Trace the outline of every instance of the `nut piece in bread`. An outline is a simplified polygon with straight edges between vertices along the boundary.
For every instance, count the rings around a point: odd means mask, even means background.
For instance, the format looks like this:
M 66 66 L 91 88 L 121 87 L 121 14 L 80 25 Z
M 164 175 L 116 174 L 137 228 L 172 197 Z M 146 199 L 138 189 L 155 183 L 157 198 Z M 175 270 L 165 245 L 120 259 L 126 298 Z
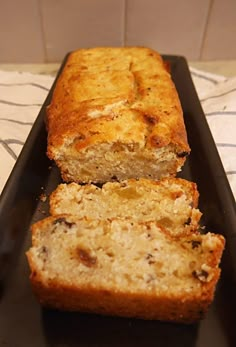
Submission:
M 197 209 L 199 195 L 197 189 L 196 184 L 180 178 L 166 178 L 158 181 L 143 179 L 137 180 L 131 179 L 120 182 L 109 182 L 105 184 L 101 188 L 92 184 L 81 185 L 74 183 L 59 185 L 55 191 L 50 195 L 50 212 L 52 215 L 65 214 L 71 214 L 76 215 L 80 218 L 85 217 L 96 219 L 119 218 L 128 218 L 133 220 L 146 221 L 154 220 L 155 221 L 173 234 L 184 235 L 190 232 L 196 232 L 199 228 L 199 221 L 202 213 Z
M 175 175 L 181 168 L 190 150 L 188 143 L 181 107 L 177 92 L 163 61 L 158 53 L 148 48 L 140 47 L 125 47 L 121 48 L 101 47 L 99 48 L 81 49 L 71 53 L 57 82 L 52 99 L 47 111 L 48 147 L 47 151 L 49 158 L 54 160 L 60 169 L 63 179 L 67 182 L 73 181 L 81 183 L 95 182 L 102 183 L 109 181 L 143 177 L 157 179 L 168 176 Z
M 204 235 L 194 234 L 184 237 L 174 237 L 154 222 L 134 222 L 120 219 L 108 220 L 89 220 L 67 215 L 62 215 L 55 217 L 50 217 L 35 224 L 32 228 L 32 236 L 33 244 L 27 255 L 31 270 L 31 280 L 34 291 L 40 302 L 45 306 L 72 311 L 92 312 L 102 314 L 191 323 L 199 319 L 204 315 L 213 299 L 215 287 L 220 275 L 220 270 L 218 266 L 224 246 L 224 240 L 223 236 L 208 233 Z

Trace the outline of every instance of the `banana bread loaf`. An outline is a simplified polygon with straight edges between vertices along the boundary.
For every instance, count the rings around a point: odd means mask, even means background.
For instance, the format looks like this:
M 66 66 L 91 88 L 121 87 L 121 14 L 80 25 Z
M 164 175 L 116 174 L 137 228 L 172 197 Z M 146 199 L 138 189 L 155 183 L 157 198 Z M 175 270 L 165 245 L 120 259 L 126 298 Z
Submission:
M 196 232 L 199 226 L 199 221 L 201 214 L 197 208 L 199 195 L 197 189 L 196 184 L 180 178 L 167 178 L 157 181 L 143 179 L 137 180 L 131 179 L 120 182 L 109 182 L 105 184 L 101 188 L 91 184 L 83 185 L 79 185 L 75 183 L 67 184 L 62 184 L 50 195 L 50 211 L 51 215 L 66 214 L 78 215 L 80 218 L 85 217 L 97 219 L 116 218 L 130 218 L 134 220 L 147 221 L 153 220 L 158 222 L 159 225 L 163 226 L 172 233 L 183 234 L 190 232 Z
M 81 49 L 71 53 L 57 82 L 50 105 L 47 110 L 48 148 L 47 152 L 50 159 L 54 159 L 61 171 L 62 177 L 66 181 L 103 183 L 109 181 L 143 177 L 157 179 L 167 176 L 174 175 L 180 170 L 190 150 L 188 144 L 181 106 L 176 89 L 162 59 L 158 53 L 148 48 L 138 47 L 125 47 L 121 48 L 102 47 L 98 48 Z
M 33 246 L 27 253 L 31 271 L 31 280 L 34 292 L 43 305 L 64 310 L 91 312 L 102 314 L 123 316 L 179 322 L 194 322 L 203 316 L 213 299 L 215 287 L 220 275 L 220 270 L 218 266 L 224 246 L 224 240 L 222 236 L 209 233 L 204 235 L 194 234 L 183 237 L 175 237 L 159 226 L 154 222 L 138 222 L 119 219 L 107 220 L 96 220 L 80 219 L 74 216 L 62 215 L 54 217 L 50 217 L 35 224 L 32 228 L 32 233 Z

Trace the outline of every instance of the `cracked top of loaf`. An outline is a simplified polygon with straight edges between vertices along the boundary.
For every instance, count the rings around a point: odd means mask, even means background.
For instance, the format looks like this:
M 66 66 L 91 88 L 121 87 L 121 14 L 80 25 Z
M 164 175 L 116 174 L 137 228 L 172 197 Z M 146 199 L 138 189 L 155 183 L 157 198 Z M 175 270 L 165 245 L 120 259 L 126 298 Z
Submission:
M 151 160 L 165 160 L 163 153 L 158 150 L 168 147 L 168 152 L 174 153 L 170 160 L 176 162 L 172 168 L 167 168 L 170 174 L 175 174 L 183 164 L 185 157 L 190 151 L 188 144 L 181 106 L 176 89 L 161 57 L 158 53 L 148 48 L 140 47 L 124 47 L 120 48 L 108 47 L 101 47 L 88 49 L 80 49 L 71 53 L 57 82 L 50 105 L 47 110 L 48 140 L 48 154 L 50 158 L 55 160 L 67 181 L 80 181 L 74 176 L 78 168 L 74 168 L 74 173 L 70 160 L 75 160 L 79 153 L 88 153 L 88 149 L 93 151 L 116 152 L 140 152 L 136 161 L 141 160 L 142 154 L 146 157 L 147 152 L 160 153 L 157 158 L 153 155 Z M 120 178 L 118 170 L 109 168 L 105 181 L 113 175 L 122 180 L 133 176 L 128 173 L 126 177 L 124 172 L 130 170 L 121 167 L 123 173 Z M 84 165 L 84 174 L 88 178 L 81 181 L 102 181 L 104 180 L 90 177 L 92 171 L 99 177 L 99 170 L 95 167 L 91 170 Z M 139 166 L 134 170 L 134 177 L 148 177 Z M 110 158 L 113 163 L 117 163 L 117 158 Z M 157 177 L 167 176 L 168 172 Z M 112 145 L 107 149 L 106 144 Z M 135 170 L 141 173 L 135 174 Z

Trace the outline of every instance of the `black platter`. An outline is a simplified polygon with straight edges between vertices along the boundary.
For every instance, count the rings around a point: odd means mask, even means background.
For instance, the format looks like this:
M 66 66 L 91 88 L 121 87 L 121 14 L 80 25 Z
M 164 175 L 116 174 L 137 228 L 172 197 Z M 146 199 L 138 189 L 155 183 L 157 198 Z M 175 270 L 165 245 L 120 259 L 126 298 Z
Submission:
M 125 346 L 146 347 L 150 346 L 167 347 L 236 347 L 235 315 L 236 309 L 236 214 L 235 201 L 195 90 L 191 78 L 186 59 L 178 56 L 163 56 L 170 63 L 172 78 L 175 83 L 182 104 L 191 152 L 180 176 L 197 183 L 200 194 L 200 208 L 204 215 L 202 222 L 208 230 L 221 233 L 226 237 L 226 248 L 221 265 L 222 275 L 216 291 L 215 299 L 205 319 L 195 325 L 184 325 L 134 319 L 107 317 L 90 314 L 68 313 L 42 309 L 32 294 L 29 281 L 29 270 L 25 254 L 30 245 L 29 227 L 34 221 L 44 218 L 48 213 L 48 204 L 38 198 L 43 193 L 47 195 L 62 181 L 57 168 L 46 156 L 46 147 L 45 110 L 50 101 L 55 82 L 41 110 L 0 198 L 0 346 L 19 347 L 33 346 L 38 347 L 50 346 L 57 347 L 90 347 Z M 66 56 L 58 75 L 65 64 Z

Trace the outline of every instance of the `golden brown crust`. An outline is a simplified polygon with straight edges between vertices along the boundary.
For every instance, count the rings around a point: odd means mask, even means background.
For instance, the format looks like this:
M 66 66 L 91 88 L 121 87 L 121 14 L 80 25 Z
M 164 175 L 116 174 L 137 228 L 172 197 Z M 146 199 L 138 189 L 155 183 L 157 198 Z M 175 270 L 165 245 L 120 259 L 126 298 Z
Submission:
M 83 49 L 71 53 L 56 86 L 51 103 L 47 109 L 48 121 L 48 156 L 56 161 L 58 165 L 62 170 L 63 177 L 68 181 L 72 180 L 66 169 L 64 151 L 68 151 L 67 156 L 87 149 L 102 143 L 134 144 L 145 151 L 155 151 L 163 147 L 170 146 L 176 157 L 176 163 L 171 170 L 170 174 L 175 174 L 179 167 L 184 163 L 185 157 L 190 151 L 188 144 L 181 106 L 175 87 L 159 54 L 148 48 L 141 47 L 101 48 Z
M 71 54 L 59 79 L 50 105 L 48 109 L 49 129 L 49 143 L 53 142 L 54 147 L 59 145 L 65 135 L 83 134 L 85 138 L 79 146 L 85 146 L 99 139 L 91 137 L 95 130 L 108 141 L 116 136 L 116 128 L 112 134 L 110 128 L 107 134 L 102 127 L 108 126 L 107 121 L 112 117 L 109 113 L 103 117 L 92 119 L 87 113 L 96 110 L 102 110 L 105 106 L 114 102 L 129 103 L 122 111 L 130 111 L 135 116 L 136 111 L 140 115 L 139 120 L 146 127 L 151 126 L 147 142 L 151 147 L 160 146 L 160 141 L 165 145 L 170 142 L 181 147 L 189 152 L 184 124 L 183 123 L 181 106 L 174 85 L 165 69 L 161 58 L 157 53 L 147 48 L 97 48 L 88 50 L 78 50 Z M 106 84 L 107 80 L 111 82 L 114 90 L 110 90 Z M 97 66 L 93 64 L 102 56 L 102 61 Z M 99 73 L 102 73 L 102 80 L 98 81 Z M 117 70 L 113 70 L 115 61 L 117 65 Z M 107 63 L 108 72 L 104 71 Z M 135 96 L 135 85 L 138 90 Z M 155 139 L 157 133 L 160 140 Z M 150 65 L 151 70 L 146 70 Z M 155 120 L 150 122 L 146 119 Z
M 141 294 L 125 292 L 115 292 L 97 288 L 80 288 L 58 284 L 56 280 L 51 281 L 49 286 L 45 286 L 40 277 L 33 272 L 30 278 L 33 290 L 40 303 L 45 307 L 68 311 L 75 311 L 115 316 L 140 318 L 142 319 L 168 321 L 182 323 L 193 323 L 203 318 L 212 302 L 214 294 L 214 284 L 206 285 L 205 291 L 201 293 L 201 297 L 192 295 L 179 297 L 170 297 L 166 295 L 159 297 L 149 294 L 145 295 Z M 214 280 L 215 284 L 217 282 L 219 275 L 217 275 Z
M 78 270 L 79 261 L 84 262 L 84 258 L 79 260 L 75 259 L 77 275 L 71 276 L 68 263 L 73 255 L 70 248 L 77 249 L 79 240 L 81 248 L 81 237 L 84 223 L 91 223 L 97 226 L 104 222 L 84 220 L 79 220 L 74 216 L 63 215 L 55 217 L 50 217 L 33 225 L 32 230 L 32 238 L 33 246 L 27 253 L 28 260 L 31 270 L 31 281 L 34 292 L 42 305 L 63 310 L 89 312 L 111 315 L 189 323 L 194 322 L 203 317 L 213 299 L 216 284 L 220 275 L 219 264 L 225 242 L 222 236 L 209 233 L 205 235 L 193 235 L 183 238 L 174 237 L 164 230 L 155 227 L 155 223 L 142 223 L 134 226 L 130 224 L 130 229 L 124 232 L 129 234 L 132 230 L 135 234 L 138 228 L 142 225 L 138 240 L 142 237 L 144 228 L 155 233 L 158 241 L 163 237 L 164 241 L 178 247 L 179 256 L 172 258 L 179 262 L 183 254 L 189 256 L 190 263 L 186 265 L 185 260 L 181 260 L 179 270 L 183 275 L 171 275 L 169 289 L 161 288 L 162 278 L 158 277 L 158 284 L 151 289 L 145 279 L 141 287 L 130 278 L 129 287 L 120 281 L 115 284 L 108 279 L 109 273 L 104 273 L 105 282 L 98 274 L 103 266 L 102 259 L 97 253 L 98 258 L 89 265 L 87 256 L 83 267 Z M 108 240 L 104 235 L 111 232 L 114 237 L 117 228 L 128 225 L 127 221 L 115 220 L 115 229 L 109 229 L 113 222 L 107 222 L 103 226 L 105 234 L 101 234 L 101 228 L 98 235 L 104 236 L 102 243 Z M 64 263 L 58 263 L 56 246 L 55 237 L 61 238 Z M 43 237 L 47 243 L 46 260 L 40 261 L 40 253 L 44 247 Z M 166 256 L 167 270 L 171 265 L 173 271 L 173 264 Z M 180 276 L 181 286 L 175 276 Z M 49 266 L 50 258 L 50 253 L 53 264 Z M 54 229 L 56 225 L 60 225 L 61 229 Z M 69 258 L 65 254 L 69 247 Z M 85 230 L 89 235 L 93 230 Z M 64 243 L 71 239 L 66 247 Z M 100 246 L 95 242 L 95 249 Z M 126 254 L 127 260 L 131 254 Z M 85 240 L 91 237 L 86 235 Z M 73 238 L 78 235 L 78 240 Z M 54 237 L 54 243 L 50 243 Z M 125 262 L 128 268 L 129 263 Z M 185 271 L 181 266 L 185 266 Z M 89 274 L 87 278 L 85 273 Z

